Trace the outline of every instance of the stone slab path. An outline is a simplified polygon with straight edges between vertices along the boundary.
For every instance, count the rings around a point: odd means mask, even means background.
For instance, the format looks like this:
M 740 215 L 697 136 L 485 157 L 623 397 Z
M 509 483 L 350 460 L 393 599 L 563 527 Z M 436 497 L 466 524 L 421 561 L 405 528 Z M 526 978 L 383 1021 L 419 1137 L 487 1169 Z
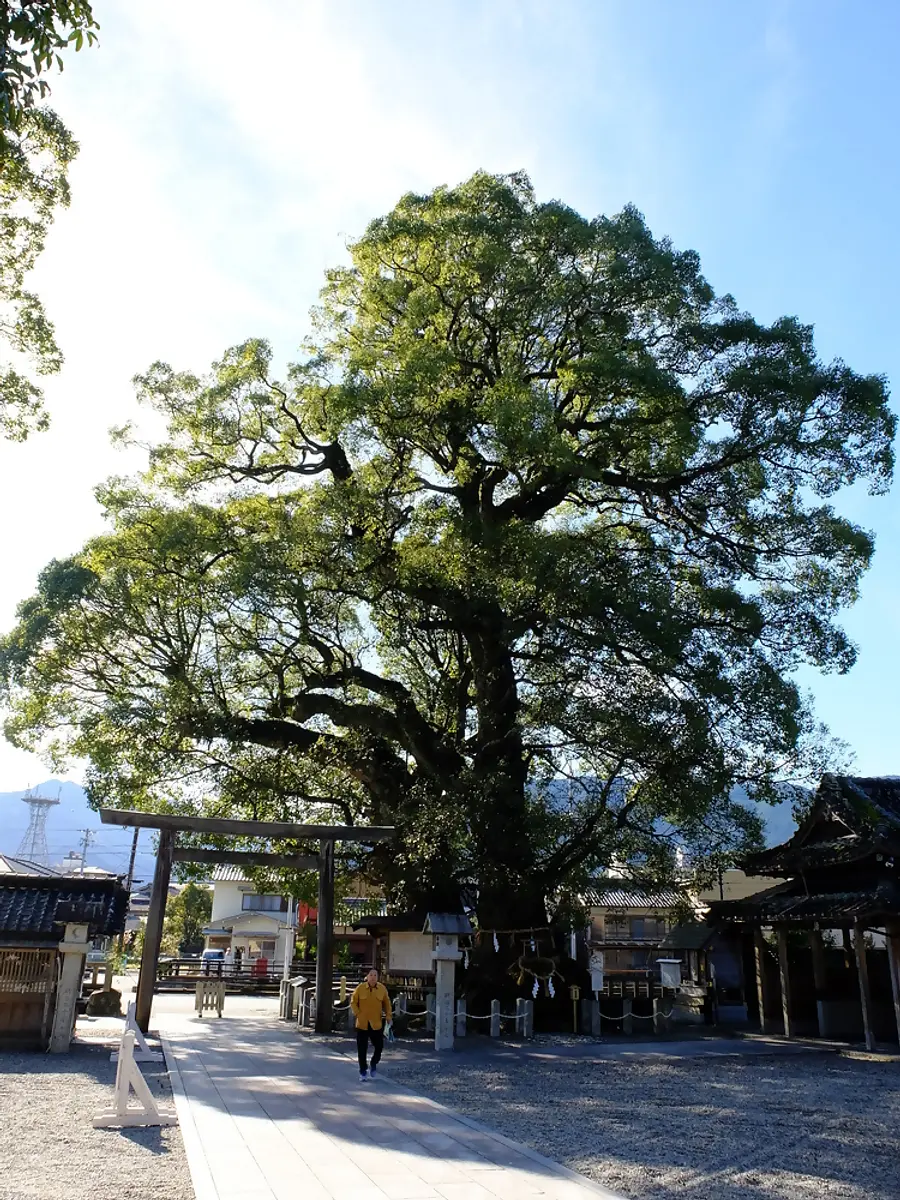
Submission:
M 294 1027 L 274 1020 L 230 1017 L 201 1019 L 165 1013 L 159 1023 L 197 1200 L 413 1200 L 622 1200 L 600 1186 L 461 1115 L 392 1083 L 387 1077 L 361 1085 L 354 1060 L 297 1033 Z

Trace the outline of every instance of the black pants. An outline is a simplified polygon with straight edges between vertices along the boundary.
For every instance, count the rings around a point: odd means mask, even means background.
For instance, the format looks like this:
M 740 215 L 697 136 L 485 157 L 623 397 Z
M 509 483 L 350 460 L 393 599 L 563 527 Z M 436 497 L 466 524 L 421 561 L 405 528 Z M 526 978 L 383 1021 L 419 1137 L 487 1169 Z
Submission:
M 374 1050 L 371 1063 L 372 1068 L 377 1067 L 382 1055 L 384 1040 L 384 1029 L 358 1028 L 356 1032 L 359 1066 L 360 1073 L 366 1073 L 368 1069 L 367 1058 L 368 1041 L 371 1040 Z

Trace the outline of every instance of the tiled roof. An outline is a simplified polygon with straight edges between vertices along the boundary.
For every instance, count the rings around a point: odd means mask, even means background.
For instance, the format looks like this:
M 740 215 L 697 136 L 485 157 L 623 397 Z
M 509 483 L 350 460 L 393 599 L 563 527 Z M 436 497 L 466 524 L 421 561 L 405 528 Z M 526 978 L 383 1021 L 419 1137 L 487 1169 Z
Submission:
M 244 868 L 239 865 L 224 864 L 216 866 L 212 877 L 214 882 L 249 882 Z
M 65 924 L 70 922 L 89 924 L 91 938 L 123 932 L 128 900 L 127 890 L 116 880 L 76 879 L 61 876 L 49 877 L 21 875 L 0 877 L 0 939 L 4 935 L 40 940 L 54 941 L 63 938 Z
M 810 895 L 799 891 L 796 883 L 776 887 L 743 900 L 716 902 L 710 906 L 710 918 L 714 920 L 756 923 L 802 923 L 834 921 L 844 923 L 857 920 L 875 923 L 887 919 L 900 917 L 900 885 L 892 880 L 886 880 L 867 888 Z
M 671 929 L 662 939 L 659 944 L 659 950 L 700 950 L 705 948 L 717 932 L 715 926 L 702 922 L 693 921 L 680 924 Z
M 50 876 L 58 876 L 62 873 L 49 867 L 5 854 L 0 854 L 0 875 L 27 875 Z
M 628 886 L 627 881 L 613 880 L 607 881 L 597 880 L 583 895 L 583 902 L 590 907 L 618 909 L 671 909 L 684 902 L 684 897 L 672 888 L 663 888 L 646 890 Z
M 825 773 L 809 815 L 792 838 L 782 844 L 747 858 L 744 865 L 749 873 L 788 876 L 802 871 L 849 864 L 877 855 L 895 853 L 900 847 L 900 779 L 893 777 L 854 777 Z

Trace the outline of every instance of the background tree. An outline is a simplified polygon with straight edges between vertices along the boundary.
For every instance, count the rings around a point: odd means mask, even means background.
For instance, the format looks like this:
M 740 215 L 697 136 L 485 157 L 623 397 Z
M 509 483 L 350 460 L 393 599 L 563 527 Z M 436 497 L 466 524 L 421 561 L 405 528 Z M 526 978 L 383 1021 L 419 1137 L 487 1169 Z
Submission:
M 762 326 L 705 282 L 696 256 L 653 238 L 637 210 L 588 221 L 558 202 L 538 204 L 526 177 L 478 174 L 460 187 L 405 198 L 352 247 L 352 265 L 329 274 L 307 359 L 276 381 L 267 344 L 254 339 L 229 351 L 205 379 L 158 363 L 137 380 L 140 395 L 167 416 L 170 430 L 140 481 L 114 481 L 101 491 L 111 530 L 69 561 L 50 564 L 0 651 L 13 742 L 88 758 L 94 802 L 271 817 L 323 817 L 397 824 L 398 843 L 358 858 L 401 905 L 452 904 L 464 890 L 486 928 L 544 924 L 547 900 L 611 861 L 628 861 L 659 877 L 673 873 L 682 851 L 745 842 L 749 824 L 729 799 L 735 783 L 772 800 L 779 778 L 818 774 L 830 751 L 791 675 L 800 662 L 843 672 L 855 658 L 836 616 L 855 597 L 873 542 L 828 502 L 842 486 L 865 480 L 878 492 L 891 480 L 894 427 L 883 379 L 817 360 L 811 330 L 791 317 Z
M 0 334 L 12 353 L 11 361 L 0 361 L 0 433 L 18 440 L 47 425 L 42 392 L 32 377 L 58 372 L 63 362 L 53 328 L 38 297 L 26 288 L 26 278 L 43 247 L 56 210 L 69 204 L 68 169 L 79 147 L 57 115 L 38 103 L 48 94 L 47 71 L 64 66 L 61 51 L 72 44 L 76 50 L 96 39 L 91 5 L 80 0 L 25 3 L 4 2 L 0 6 Z
M 189 881 L 167 904 L 161 946 L 163 953 L 175 956 L 182 954 L 199 952 L 203 947 L 204 940 L 203 929 L 210 923 L 212 908 L 212 891 L 208 888 Z

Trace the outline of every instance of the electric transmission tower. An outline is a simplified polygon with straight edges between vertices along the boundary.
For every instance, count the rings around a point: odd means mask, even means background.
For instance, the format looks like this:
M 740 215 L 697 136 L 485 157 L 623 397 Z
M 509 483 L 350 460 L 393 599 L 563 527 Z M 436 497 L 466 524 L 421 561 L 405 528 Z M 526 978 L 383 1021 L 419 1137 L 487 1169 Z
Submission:
M 46 867 L 50 867 L 46 828 L 47 818 L 50 808 L 59 804 L 61 800 L 37 795 L 30 791 L 21 799 L 30 807 L 29 826 L 17 850 L 17 856 Z

